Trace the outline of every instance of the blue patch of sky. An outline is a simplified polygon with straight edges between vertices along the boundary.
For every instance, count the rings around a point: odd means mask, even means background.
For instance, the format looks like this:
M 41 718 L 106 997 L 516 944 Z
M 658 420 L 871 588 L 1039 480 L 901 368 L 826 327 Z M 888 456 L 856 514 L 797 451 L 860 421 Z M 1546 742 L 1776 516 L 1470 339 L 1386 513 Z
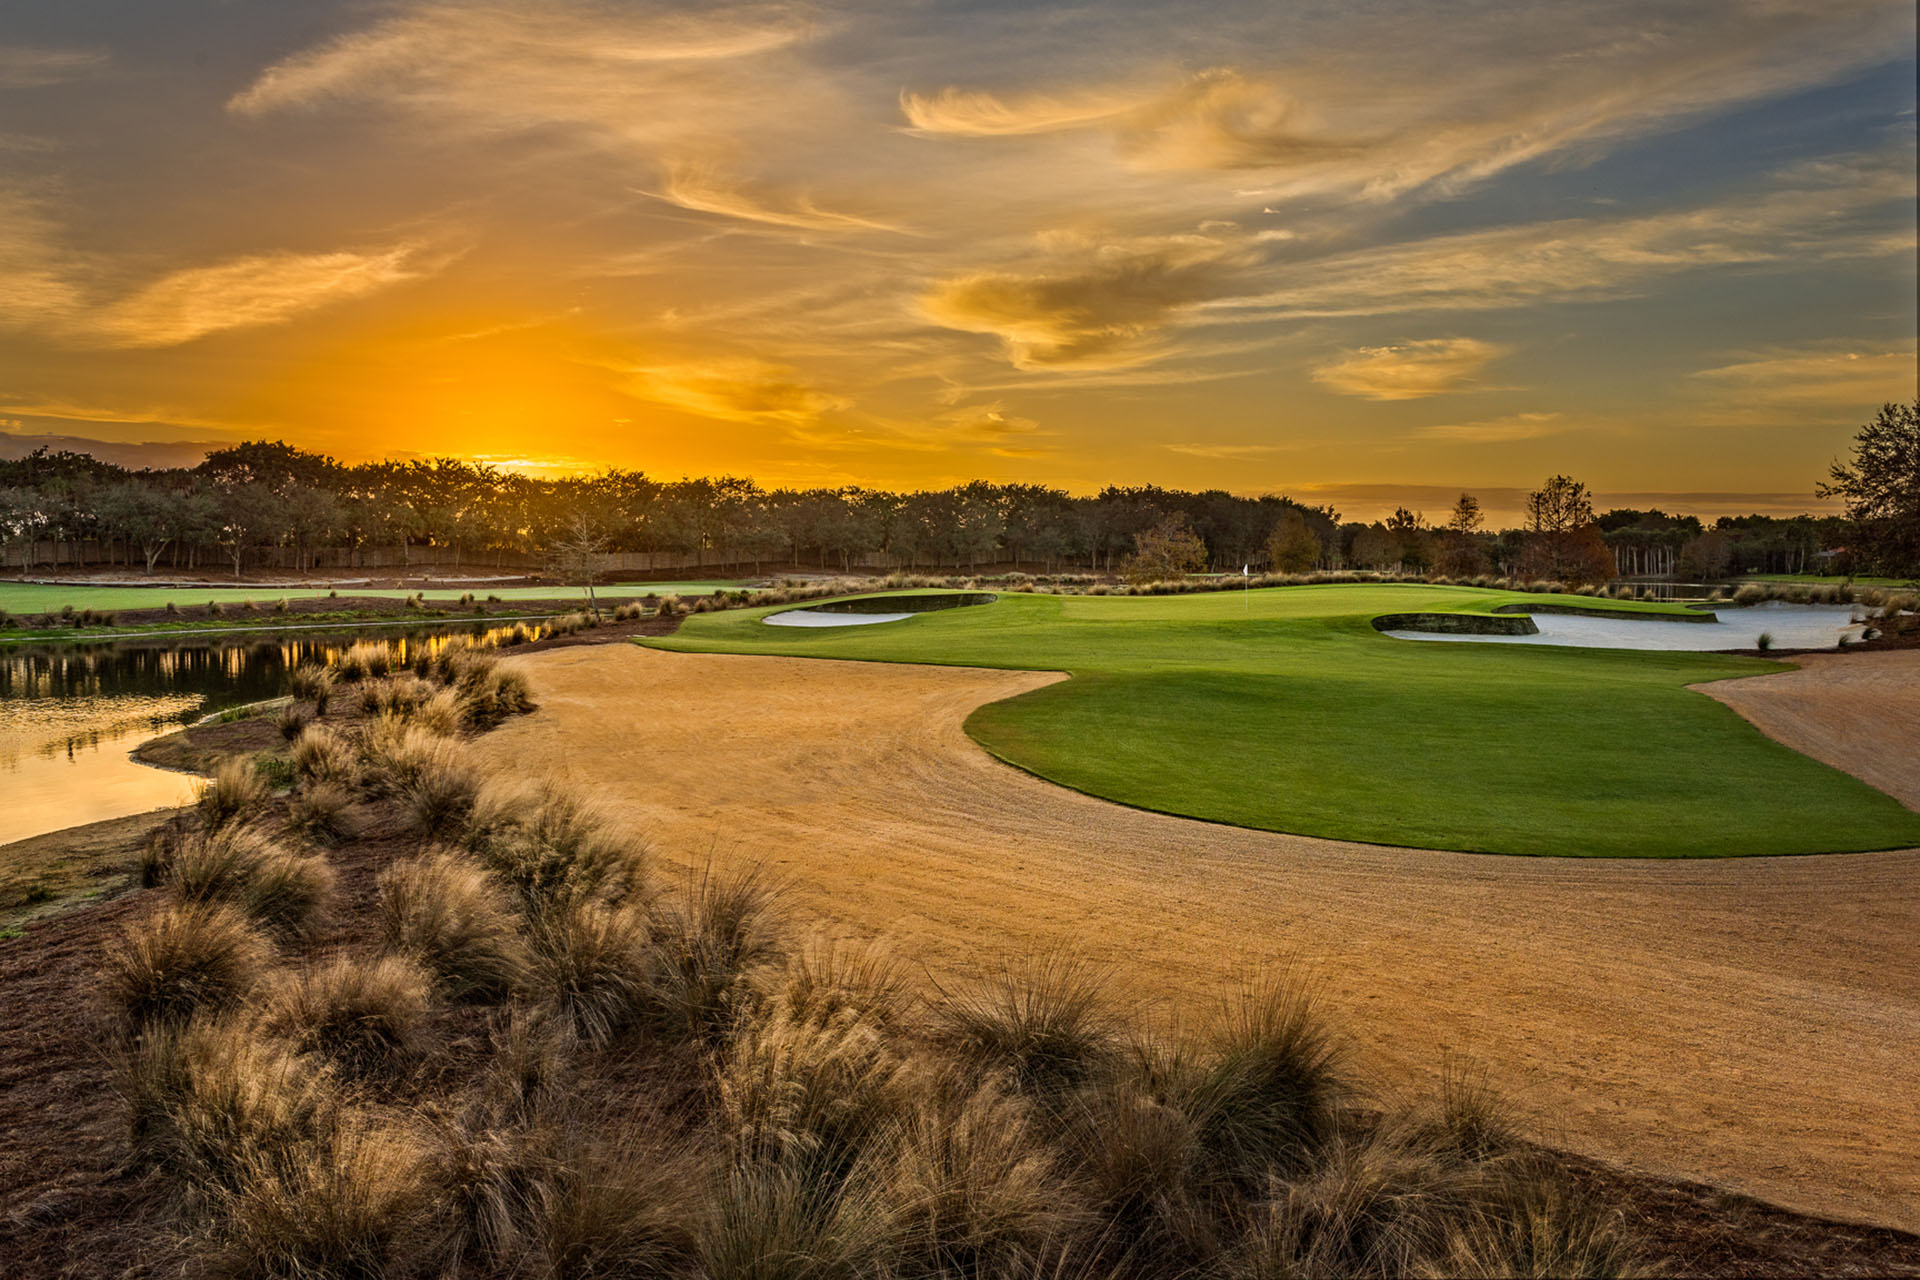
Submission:
M 1765 174 L 1813 159 L 1881 148 L 1890 129 L 1914 129 L 1916 60 L 1907 56 L 1867 70 L 1852 78 L 1698 120 L 1682 127 L 1617 144 L 1589 164 L 1569 164 L 1565 153 L 1520 166 L 1456 198 L 1410 205 L 1392 229 L 1396 235 L 1421 236 L 1500 225 L 1618 212 L 1647 212 L 1708 201 L 1728 191 L 1748 187 Z

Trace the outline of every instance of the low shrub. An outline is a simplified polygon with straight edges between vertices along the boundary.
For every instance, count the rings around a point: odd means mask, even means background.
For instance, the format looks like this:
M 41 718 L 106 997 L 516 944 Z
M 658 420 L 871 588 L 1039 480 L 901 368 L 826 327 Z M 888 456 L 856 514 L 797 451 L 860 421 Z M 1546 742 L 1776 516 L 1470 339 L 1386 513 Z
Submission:
M 410 957 L 432 974 L 441 992 L 455 999 L 499 1000 L 527 985 L 531 960 L 508 898 L 483 869 L 457 854 L 441 853 L 391 867 L 379 877 L 379 912 L 384 944 L 392 952 Z
M 420 965 L 402 955 L 390 954 L 371 959 L 343 956 L 282 980 L 269 998 L 266 1027 L 288 1038 L 299 1050 L 316 1054 L 351 1074 L 365 1075 L 392 1071 L 412 1063 L 424 1049 L 432 980 Z
M 1774 645 L 1775 641 L 1772 633 L 1763 631 L 1756 637 L 1756 648 L 1763 652 L 1771 649 Z
M 122 1029 L 136 1036 L 156 1023 L 179 1023 L 196 1014 L 220 1012 L 238 1005 L 260 982 L 274 964 L 274 949 L 235 909 L 218 903 L 172 903 L 128 925 L 106 952 L 102 974 L 104 995 Z

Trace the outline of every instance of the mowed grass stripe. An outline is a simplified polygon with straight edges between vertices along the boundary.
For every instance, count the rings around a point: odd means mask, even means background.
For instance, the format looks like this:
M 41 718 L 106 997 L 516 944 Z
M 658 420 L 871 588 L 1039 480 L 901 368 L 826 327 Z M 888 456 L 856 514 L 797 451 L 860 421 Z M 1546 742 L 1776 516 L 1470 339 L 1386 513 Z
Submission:
M 1180 597 L 1065 597 L 1006 595 L 995 605 L 930 613 L 901 622 L 809 631 L 760 625 L 766 609 L 694 616 L 677 635 L 647 642 L 669 649 L 1069 671 L 1074 679 L 977 710 L 966 729 L 994 755 L 1055 782 L 1122 803 L 1203 819 L 1316 836 L 1440 849 L 1538 855 L 1704 857 L 1884 849 L 1920 845 L 1920 817 L 1865 783 L 1771 741 L 1725 706 L 1685 688 L 1688 684 L 1782 670 L 1781 664 L 1722 655 L 1395 641 L 1374 631 L 1369 619 L 1385 612 L 1482 610 L 1542 598 L 1476 589 L 1399 585 L 1304 587 Z M 1636 604 L 1632 611 L 1674 612 L 1671 606 Z

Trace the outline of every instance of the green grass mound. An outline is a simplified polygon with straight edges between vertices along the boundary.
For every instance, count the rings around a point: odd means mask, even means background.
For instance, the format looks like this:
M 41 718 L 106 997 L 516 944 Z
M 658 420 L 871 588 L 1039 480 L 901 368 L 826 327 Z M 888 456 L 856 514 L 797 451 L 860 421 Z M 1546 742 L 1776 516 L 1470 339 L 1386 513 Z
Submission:
M 1779 663 L 1713 654 L 1406 642 L 1379 634 L 1371 620 L 1385 613 L 1469 612 L 1566 599 L 1478 589 L 1412 585 L 1335 585 L 1164 597 L 1002 595 L 996 603 L 861 627 L 806 630 L 762 626 L 766 608 L 695 616 L 675 635 L 645 642 L 664 649 L 1068 671 L 1074 679 L 977 710 L 965 727 L 992 754 L 1053 781 L 1129 805 L 1254 828 L 1422 848 L 1538 855 L 1700 857 L 1852 851 L 1920 846 L 1920 817 L 1864 783 L 1768 739 L 1731 710 L 1686 685 L 1785 670 Z M 1643 613 L 1678 612 L 1671 604 L 1580 600 L 1580 604 Z

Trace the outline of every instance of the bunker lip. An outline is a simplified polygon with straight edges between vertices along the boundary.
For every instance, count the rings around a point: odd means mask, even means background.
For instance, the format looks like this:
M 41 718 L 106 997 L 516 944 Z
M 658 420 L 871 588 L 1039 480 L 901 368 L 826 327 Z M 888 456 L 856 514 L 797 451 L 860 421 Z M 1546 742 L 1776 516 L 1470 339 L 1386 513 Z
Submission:
M 992 593 L 972 592 L 943 592 L 939 593 L 864 596 L 829 601 L 770 614 L 760 620 L 767 625 L 791 627 L 825 627 L 865 625 L 905 620 L 922 613 L 994 603 L 999 598 Z

